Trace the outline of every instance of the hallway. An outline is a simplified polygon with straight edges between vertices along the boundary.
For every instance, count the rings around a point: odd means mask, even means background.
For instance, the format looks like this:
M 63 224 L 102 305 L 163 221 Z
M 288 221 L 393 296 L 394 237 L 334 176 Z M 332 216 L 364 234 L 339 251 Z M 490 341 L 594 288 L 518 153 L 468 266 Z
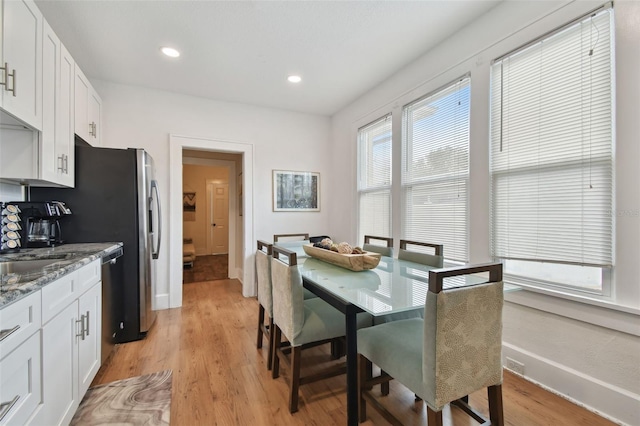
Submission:
M 198 256 L 194 262 L 193 267 L 183 267 L 183 283 L 185 284 L 197 282 L 214 281 L 226 279 L 228 278 L 228 257 L 227 253 L 222 255 L 214 255 Z

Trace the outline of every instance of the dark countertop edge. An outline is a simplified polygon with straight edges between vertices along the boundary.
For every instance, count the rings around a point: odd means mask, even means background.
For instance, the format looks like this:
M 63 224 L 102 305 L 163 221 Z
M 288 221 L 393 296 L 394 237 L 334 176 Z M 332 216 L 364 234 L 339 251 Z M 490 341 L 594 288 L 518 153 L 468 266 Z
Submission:
M 20 252 L 9 255 L 4 255 L 3 258 L 17 258 L 20 256 L 28 255 L 30 259 L 37 260 L 39 255 L 45 258 L 53 252 L 76 253 L 80 253 L 77 258 L 70 259 L 69 263 L 32 281 L 19 284 L 19 288 L 12 290 L 0 291 L 0 310 L 39 290 L 48 284 L 68 274 L 85 266 L 122 246 L 123 242 L 106 242 L 104 243 L 83 243 L 67 244 L 59 246 L 53 249 L 25 249 Z

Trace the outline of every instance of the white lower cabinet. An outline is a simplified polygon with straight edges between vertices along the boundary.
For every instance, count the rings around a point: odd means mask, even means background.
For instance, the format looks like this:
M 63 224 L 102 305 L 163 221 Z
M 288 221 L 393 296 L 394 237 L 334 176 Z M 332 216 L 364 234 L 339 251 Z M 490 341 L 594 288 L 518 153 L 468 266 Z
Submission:
M 0 425 L 25 424 L 34 412 L 42 402 L 41 340 L 41 317 L 40 292 L 38 291 L 10 305 L 0 311 Z
M 101 365 L 101 333 L 102 329 L 101 325 L 102 311 L 102 289 L 101 282 L 94 286 L 78 300 L 78 315 L 81 319 L 84 315 L 85 327 L 85 338 L 81 338 L 78 342 L 78 370 L 79 394 L 83 396 L 86 392 L 98 371 Z
M 78 307 L 76 301 L 66 308 L 44 326 L 42 330 L 43 375 L 45 379 L 43 385 L 43 406 L 39 413 L 43 422 L 37 421 L 33 423 L 56 425 L 69 423 L 79 405 L 77 360 L 78 350 L 77 336 L 80 327 L 77 323 Z
M 42 288 L 43 323 L 42 330 L 42 402 L 35 415 L 26 423 L 36 425 L 65 425 L 69 424 L 90 384 L 101 365 L 101 303 L 102 295 L 100 275 L 92 272 L 101 265 L 98 260 Z

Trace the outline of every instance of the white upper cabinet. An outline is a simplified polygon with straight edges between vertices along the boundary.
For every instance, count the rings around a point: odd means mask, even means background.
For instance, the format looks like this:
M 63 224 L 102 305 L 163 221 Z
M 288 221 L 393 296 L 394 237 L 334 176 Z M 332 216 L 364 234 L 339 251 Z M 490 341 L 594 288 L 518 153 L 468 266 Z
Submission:
M 41 13 L 32 0 L 0 0 L 2 27 L 0 33 L 2 37 L 0 45 L 2 45 L 0 67 L 0 107 L 6 112 L 37 130 L 42 129 L 42 24 L 43 18 Z
M 40 142 L 40 163 L 41 179 L 45 181 L 71 187 L 74 185 L 74 85 L 74 78 L 75 72 L 73 59 L 45 20 L 43 24 L 43 88 L 42 92 L 43 116 L 42 132 Z
M 75 71 L 75 133 L 87 142 L 93 146 L 101 146 L 101 123 L 102 103 L 101 99 L 80 68 L 76 64 Z

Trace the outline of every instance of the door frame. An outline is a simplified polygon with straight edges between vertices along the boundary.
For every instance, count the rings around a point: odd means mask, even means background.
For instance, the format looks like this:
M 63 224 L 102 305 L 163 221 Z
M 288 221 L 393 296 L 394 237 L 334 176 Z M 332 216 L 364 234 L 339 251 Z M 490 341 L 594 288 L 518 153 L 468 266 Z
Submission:
M 169 304 L 170 308 L 182 306 L 182 242 L 183 238 L 182 225 L 182 194 L 183 190 L 182 173 L 183 149 L 189 149 L 240 154 L 242 155 L 243 188 L 243 197 L 244 209 L 239 229 L 241 233 L 241 246 L 235 249 L 240 253 L 240 261 L 237 267 L 238 277 L 242 284 L 242 294 L 246 297 L 257 296 L 254 275 L 254 268 L 250 267 L 253 254 L 254 229 L 253 208 L 253 194 L 254 144 L 205 138 L 170 134 L 169 139 L 169 221 Z

